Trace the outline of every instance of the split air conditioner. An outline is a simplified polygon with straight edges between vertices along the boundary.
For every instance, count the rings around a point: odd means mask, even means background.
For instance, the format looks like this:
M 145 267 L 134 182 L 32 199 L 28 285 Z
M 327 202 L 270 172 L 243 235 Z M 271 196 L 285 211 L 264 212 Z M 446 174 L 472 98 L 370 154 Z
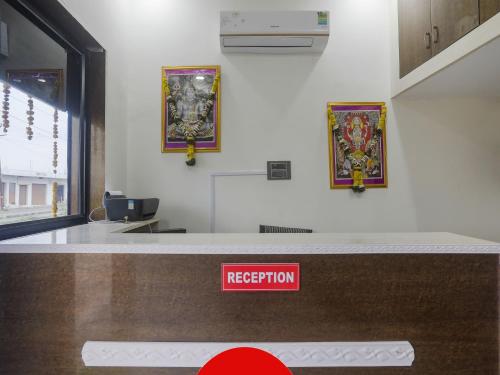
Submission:
M 222 52 L 253 53 L 321 53 L 327 44 L 329 36 L 329 11 L 276 11 L 268 12 L 246 11 L 239 12 L 235 11 L 222 11 L 220 15 L 220 43 Z

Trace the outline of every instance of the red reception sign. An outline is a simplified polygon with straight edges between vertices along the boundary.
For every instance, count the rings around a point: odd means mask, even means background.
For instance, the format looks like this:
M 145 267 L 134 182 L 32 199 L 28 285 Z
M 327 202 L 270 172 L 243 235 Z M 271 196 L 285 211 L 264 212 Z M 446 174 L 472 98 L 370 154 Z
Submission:
M 245 292 L 268 291 L 300 291 L 300 264 L 296 263 L 232 263 L 230 264 L 222 264 L 221 277 L 222 275 L 222 291 L 229 292 Z

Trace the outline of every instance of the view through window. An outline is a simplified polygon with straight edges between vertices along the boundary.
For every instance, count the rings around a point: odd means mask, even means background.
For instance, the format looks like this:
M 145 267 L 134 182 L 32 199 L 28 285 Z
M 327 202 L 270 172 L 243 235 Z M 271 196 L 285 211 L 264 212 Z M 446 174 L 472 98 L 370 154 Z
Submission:
M 0 179 L 2 188 L 0 194 L 0 224 L 4 224 L 67 215 L 68 201 L 67 132 L 68 114 L 2 81 L 4 100 L 3 129 L 0 133 Z M 32 117 L 31 124 L 28 117 Z
M 20 223 L 43 219 L 65 217 L 80 214 L 80 122 L 79 115 L 81 99 L 81 58 L 79 54 L 45 32 L 5 1 L 0 0 L 0 99 L 2 103 L 2 117 L 0 121 L 0 225 Z

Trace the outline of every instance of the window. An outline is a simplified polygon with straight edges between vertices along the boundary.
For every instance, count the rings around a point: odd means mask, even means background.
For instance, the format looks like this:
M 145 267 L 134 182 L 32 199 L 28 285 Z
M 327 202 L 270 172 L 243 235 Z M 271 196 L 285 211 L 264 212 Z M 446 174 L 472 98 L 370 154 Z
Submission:
M 0 0 L 0 98 L 2 105 L 0 125 L 0 240 L 7 238 L 73 225 L 85 223 L 88 210 L 89 167 L 90 127 L 86 119 L 91 117 L 93 103 L 86 105 L 86 99 L 92 89 L 90 84 L 85 86 L 85 78 L 92 82 L 92 71 L 96 70 L 93 55 L 104 52 L 98 44 L 69 14 L 57 1 L 49 0 L 42 1 Z M 98 61 L 104 66 L 103 58 Z M 98 71 L 104 71 L 99 64 Z

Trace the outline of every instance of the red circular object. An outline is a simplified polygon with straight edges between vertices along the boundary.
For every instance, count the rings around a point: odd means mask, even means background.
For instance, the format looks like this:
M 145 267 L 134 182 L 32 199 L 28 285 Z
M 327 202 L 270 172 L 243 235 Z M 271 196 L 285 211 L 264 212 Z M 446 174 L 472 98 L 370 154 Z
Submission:
M 244 347 L 224 351 L 213 358 L 199 371 L 198 375 L 255 375 L 259 374 L 274 375 L 292 375 L 291 371 L 277 358 L 265 351 L 259 349 Z

